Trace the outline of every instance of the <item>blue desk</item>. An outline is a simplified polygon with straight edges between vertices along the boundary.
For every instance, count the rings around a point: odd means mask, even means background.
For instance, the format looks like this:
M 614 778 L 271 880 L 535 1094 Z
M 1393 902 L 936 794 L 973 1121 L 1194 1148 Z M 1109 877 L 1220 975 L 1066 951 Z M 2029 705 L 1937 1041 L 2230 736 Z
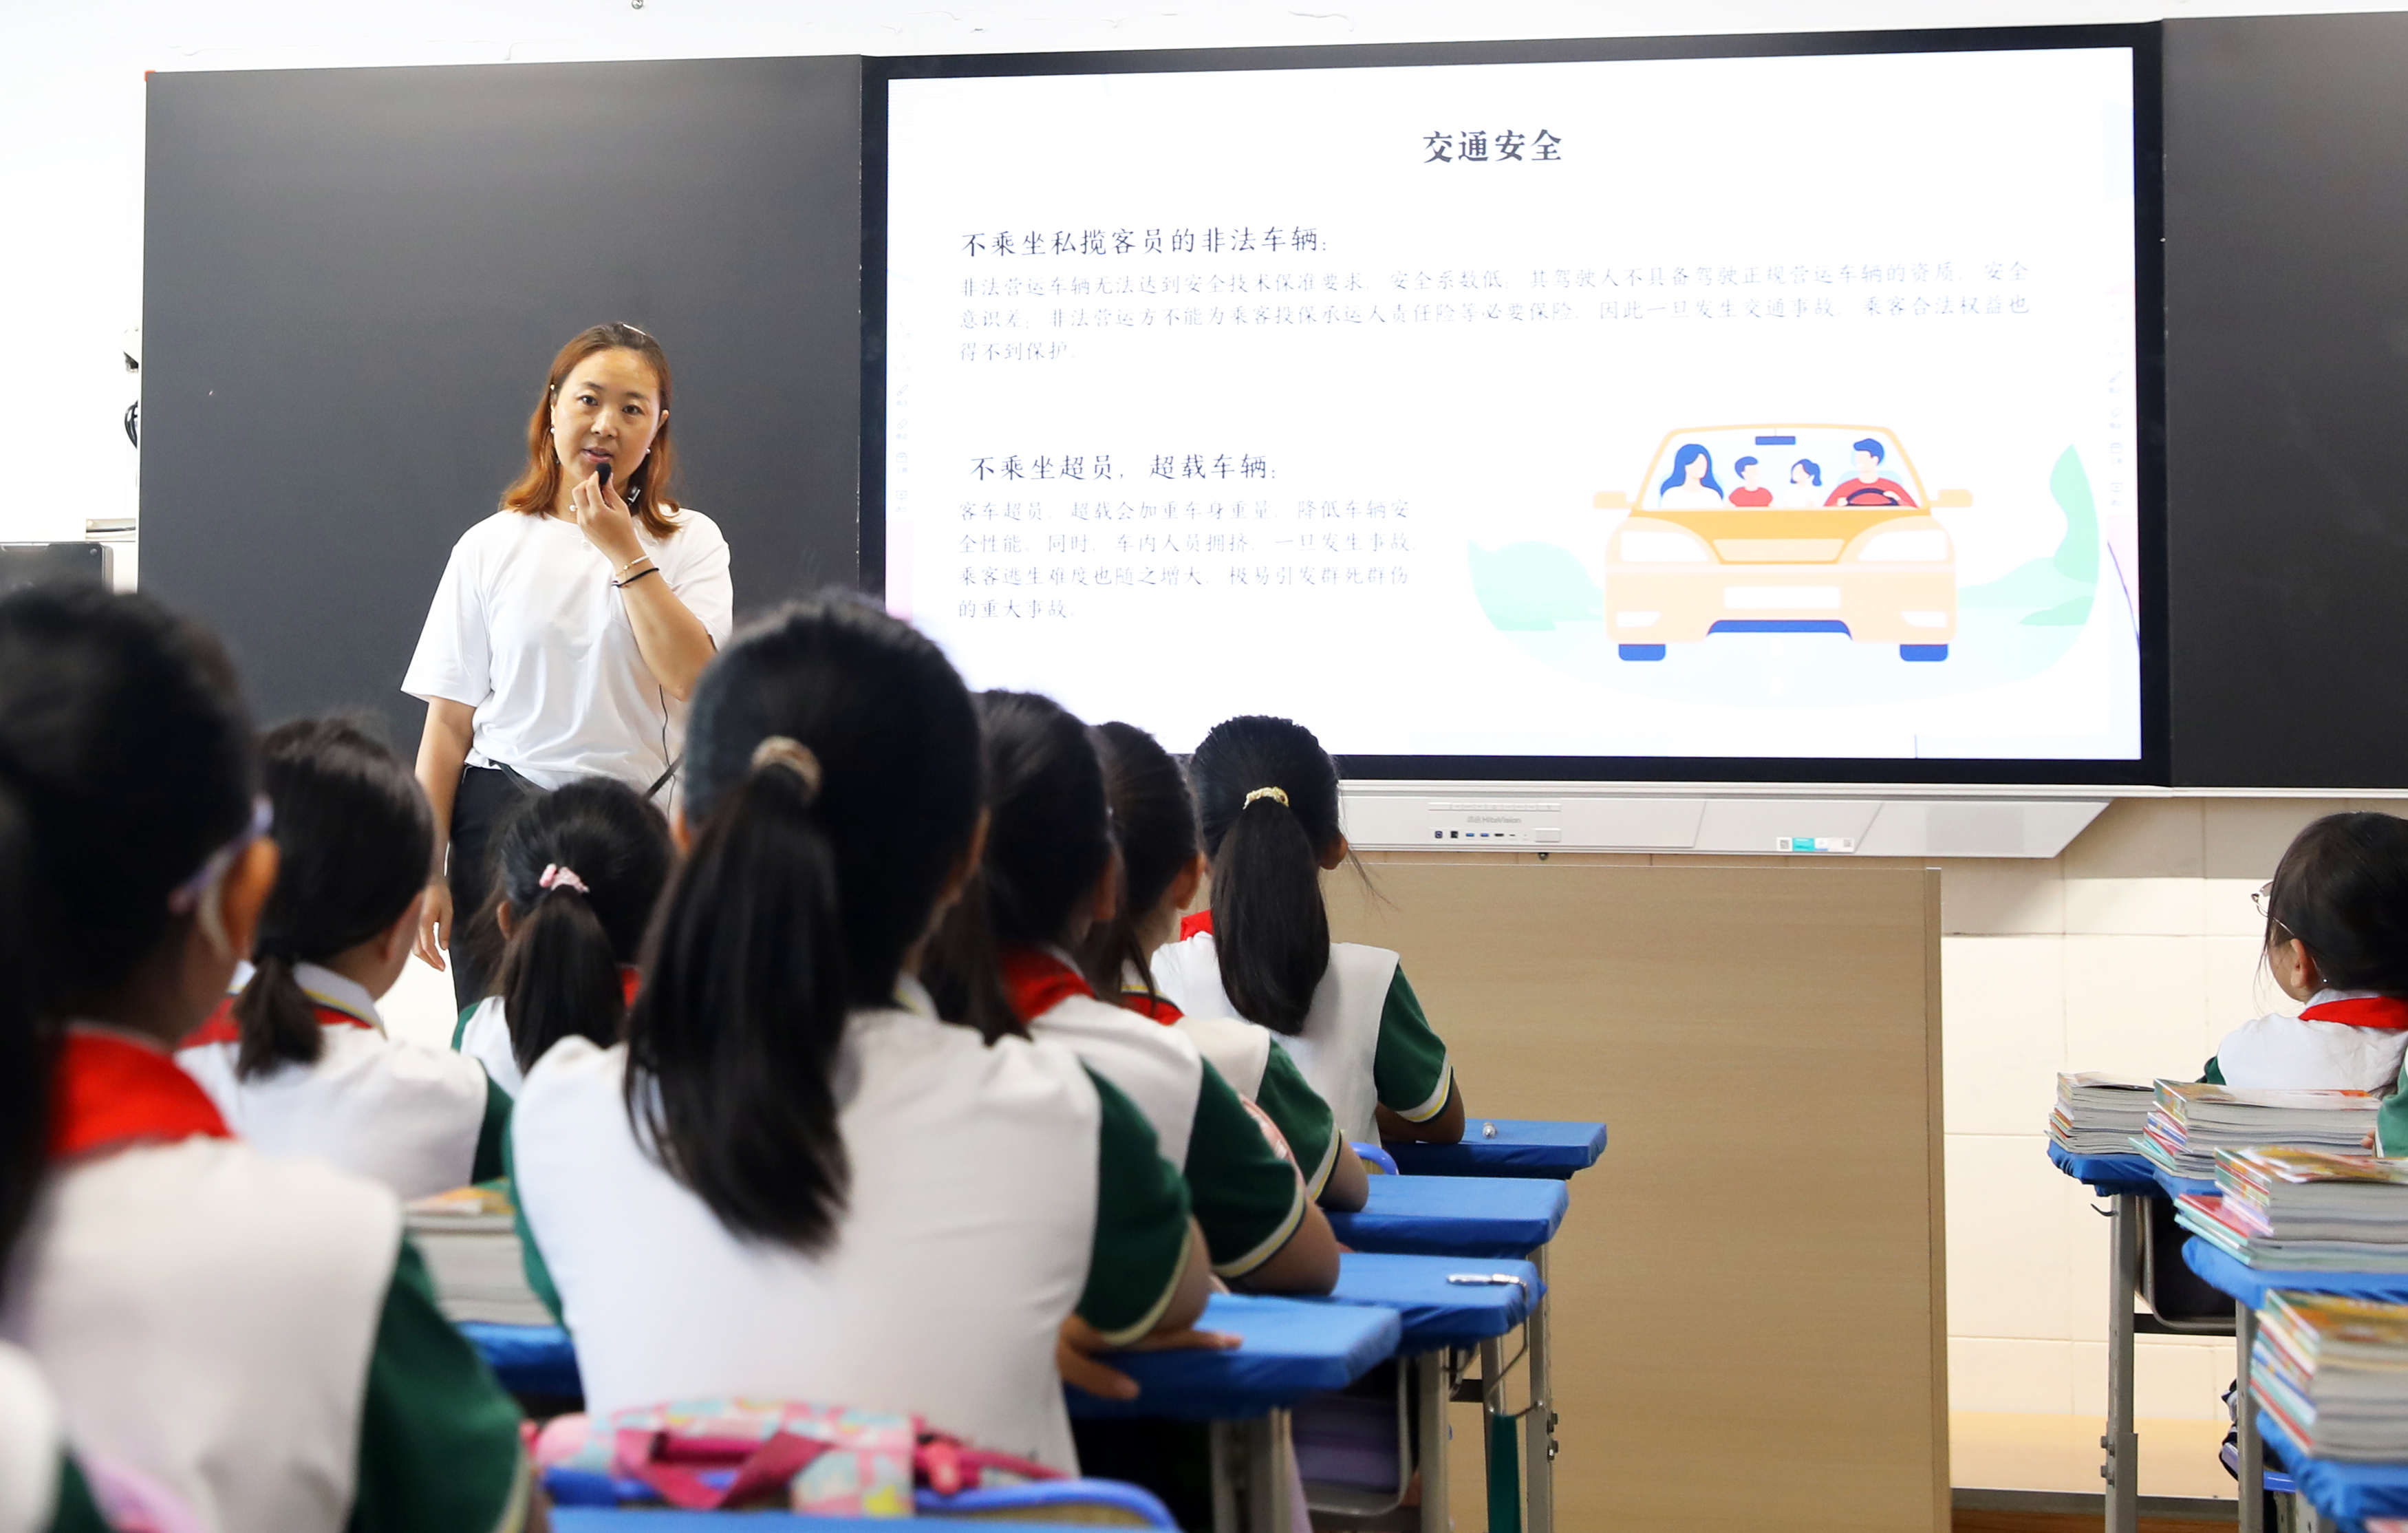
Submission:
M 1500 1119 L 1468 1120 L 1463 1141 L 1451 1145 L 1392 1141 L 1385 1146 L 1402 1174 L 1413 1176 L 1512 1177 L 1566 1180 L 1595 1164 L 1607 1145 L 1607 1129 L 1604 1124 Z
M 522 1325 L 462 1321 L 456 1327 L 484 1358 L 507 1391 L 519 1396 L 547 1396 L 582 1399 L 582 1387 L 574 1349 L 566 1331 L 557 1325 Z
M 1270 1297 L 1214 1295 L 1197 1328 L 1239 1334 L 1244 1344 L 1236 1351 L 1172 1350 L 1114 1354 L 1106 1361 L 1139 1383 L 1140 1397 L 1126 1402 L 1102 1399 L 1074 1387 L 1065 1388 L 1071 1415 L 1088 1419 L 1151 1417 L 1215 1422 L 1247 1421 L 1284 1409 L 1312 1395 L 1340 1389 L 1397 1353 L 1403 1325 L 1394 1310 Z
M 1357 1251 L 1486 1258 L 1526 1259 L 1554 1238 L 1569 1208 L 1567 1185 L 1551 1180 L 1404 1176 L 1369 1178 L 1369 1200 L 1361 1211 L 1329 1213 L 1329 1222 L 1340 1241 Z
M 2052 1140 L 2046 1147 L 2050 1161 L 2064 1174 L 2091 1185 L 2093 1192 L 2100 1196 L 2113 1196 L 2124 1192 L 2148 1194 L 2156 1190 L 2155 1165 L 2140 1153 L 2076 1155 Z
M 1536 1266 L 1524 1261 L 1478 1261 L 1422 1255 L 1350 1253 L 1343 1255 L 1338 1285 L 1323 1303 L 1374 1306 L 1398 1313 L 1402 1326 L 1396 1353 L 1409 1356 L 1449 1346 L 1466 1346 L 1504 1336 L 1527 1319 L 1543 1289 Z M 1486 1275 L 1511 1274 L 1524 1281 L 1518 1284 L 1456 1284 L 1449 1277 L 1467 1272 Z
M 2322 1516 L 2355 1531 L 2365 1518 L 2408 1515 L 2408 1463 L 2373 1464 L 2347 1463 L 2310 1457 L 2289 1438 L 2280 1423 L 2269 1413 L 2260 1423 L 2260 1432 L 2281 1455 L 2300 1491 Z
M 890 1533 L 910 1528 L 962 1530 L 964 1521 L 956 1517 L 869 1518 L 807 1516 L 785 1512 L 730 1513 L 645 1508 L 627 1510 L 560 1506 L 551 1512 L 551 1525 L 556 1533 L 726 1533 L 729 1516 L 739 1516 L 742 1533 Z M 1013 1522 L 1014 1533 L 1093 1533 L 1093 1526 Z
M 2127 1154 L 2074 1155 L 2052 1140 L 2046 1147 L 2049 1159 L 2063 1174 L 2087 1184 L 2096 1195 L 2111 1199 L 2110 1305 L 2107 1348 L 2109 1371 L 2103 1466 L 2106 1533 L 2138 1533 L 2139 1442 L 2134 1411 L 2134 1337 L 2143 1325 L 2153 1330 L 2205 1329 L 2201 1326 L 2170 1326 L 2158 1317 L 2136 1315 L 2153 1199 L 2197 1189 L 2199 1184 L 2162 1175 L 2153 1161 L 2136 1151 Z M 2258 1533 L 2258 1502 L 2243 1496 L 2240 1533 Z M 2255 1439 L 2244 1442 L 2254 1464 Z M 2223 1334 L 2219 1322 L 2211 1334 Z
M 2258 1326 L 2257 1313 L 2273 1290 L 2342 1294 L 2380 1302 L 2408 1303 L 2408 1274 L 2373 1274 L 2251 1268 L 2207 1239 L 2194 1236 L 2183 1244 L 2182 1259 L 2199 1277 L 2235 1300 L 2237 1400 L 2250 1402 L 2252 1355 Z M 2263 1471 L 2261 1438 L 2274 1442 L 2300 1492 L 2315 1502 L 2317 1496 L 2315 1477 L 2294 1459 L 2295 1446 L 2280 1436 L 2278 1423 L 2252 1408 L 2238 1411 L 2240 1475 L 2244 1520 L 2262 1505 L 2261 1498 L 2247 1494 L 2245 1488 L 2260 1483 Z M 2332 1465 L 2329 1468 L 2355 1474 L 2370 1467 Z M 2408 1478 L 2408 1468 L 2395 1472 Z

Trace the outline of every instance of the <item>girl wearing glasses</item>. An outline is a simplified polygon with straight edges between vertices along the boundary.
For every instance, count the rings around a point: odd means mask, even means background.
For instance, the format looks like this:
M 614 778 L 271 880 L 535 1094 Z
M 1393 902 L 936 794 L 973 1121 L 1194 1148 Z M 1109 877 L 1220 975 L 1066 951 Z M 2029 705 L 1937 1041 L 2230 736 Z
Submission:
M 2408 821 L 2373 811 L 2329 814 L 2305 827 L 2284 853 L 2272 880 L 2253 897 L 2266 923 L 2264 957 L 2279 989 L 2306 1007 L 2297 1017 L 2277 1013 L 2247 1022 L 2226 1037 L 2206 1067 L 2205 1081 L 2238 1087 L 2392 1091 L 2408 1044 Z

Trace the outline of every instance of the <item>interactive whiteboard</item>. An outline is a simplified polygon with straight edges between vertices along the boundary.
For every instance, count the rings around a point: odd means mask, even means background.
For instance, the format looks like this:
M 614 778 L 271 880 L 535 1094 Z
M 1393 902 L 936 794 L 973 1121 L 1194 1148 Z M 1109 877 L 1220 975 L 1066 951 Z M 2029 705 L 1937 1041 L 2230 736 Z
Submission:
M 940 640 L 974 685 L 1041 689 L 1087 718 L 1135 721 L 1181 751 L 1233 712 L 1287 713 L 1350 757 L 1798 758 L 1843 763 L 2136 763 L 2143 754 L 2140 381 L 2137 369 L 2134 51 L 2123 46 L 1498 64 L 896 78 L 886 116 L 885 580 L 888 603 Z

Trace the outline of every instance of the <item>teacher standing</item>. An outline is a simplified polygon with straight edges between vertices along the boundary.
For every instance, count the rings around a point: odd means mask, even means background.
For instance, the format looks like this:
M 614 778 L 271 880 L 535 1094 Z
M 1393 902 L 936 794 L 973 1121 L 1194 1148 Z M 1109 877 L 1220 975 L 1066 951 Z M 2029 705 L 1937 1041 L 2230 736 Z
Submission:
M 595 773 L 655 793 L 673 773 L 681 744 L 685 699 L 733 622 L 728 547 L 715 523 L 675 501 L 670 367 L 658 341 L 636 326 L 612 322 L 580 332 L 557 354 L 528 424 L 528 466 L 495 511 L 459 538 L 442 576 L 402 689 L 428 704 L 415 770 L 438 824 L 437 858 L 415 951 L 438 970 L 449 949 L 455 996 L 464 1008 L 482 996 L 489 978 L 455 937 L 487 899 L 491 838 L 509 811 L 530 795 Z

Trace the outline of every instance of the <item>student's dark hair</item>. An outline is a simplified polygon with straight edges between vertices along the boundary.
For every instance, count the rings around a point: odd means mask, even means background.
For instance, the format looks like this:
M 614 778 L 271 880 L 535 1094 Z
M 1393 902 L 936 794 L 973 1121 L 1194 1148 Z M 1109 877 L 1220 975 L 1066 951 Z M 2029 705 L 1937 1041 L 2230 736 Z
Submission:
M 2326 987 L 2408 996 L 2408 820 L 2379 812 L 2358 811 L 2327 815 L 2303 827 L 2284 853 L 2274 873 L 2268 899 L 2267 946 L 2296 937 L 2308 949 Z
M 40 953 L 38 1006 L 48 1020 L 91 1013 L 196 918 L 193 905 L 172 897 L 251 823 L 255 778 L 253 727 L 230 661 L 215 637 L 149 597 L 79 582 L 30 587 L 0 598 L 0 784 L 12 792 L 26 826 L 35 902 L 28 938 Z
M 1211 924 L 1224 991 L 1240 1015 L 1286 1036 L 1299 1034 L 1329 957 L 1329 923 L 1320 886 L 1321 857 L 1340 833 L 1338 768 L 1310 731 L 1287 719 L 1255 715 L 1228 719 L 1209 733 L 1190 761 L 1204 843 L 1211 857 Z
M 1083 954 L 1091 981 L 1107 994 L 1117 992 L 1133 967 L 1151 996 L 1156 994 L 1149 957 L 1136 927 L 1161 902 L 1180 872 L 1201 850 L 1196 810 L 1186 779 L 1176 762 L 1151 734 L 1130 724 L 1114 721 L 1095 727 L 1093 735 L 1104 765 L 1107 794 L 1123 866 L 1121 900 L 1113 920 L 1094 926 Z
M 741 632 L 706 668 L 694 695 L 686 739 L 686 812 L 696 830 L 686 859 L 675 873 L 648 942 L 645 986 L 627 1021 L 626 1110 L 654 1154 L 735 1233 L 814 1252 L 832 1241 L 850 1182 L 832 1077 L 850 1009 L 891 1006 L 905 955 L 925 930 L 947 880 L 973 842 L 981 801 L 978 721 L 965 687 L 934 642 L 854 596 L 835 594 L 791 605 Z
M 503 996 L 513 1057 L 523 1072 L 566 1036 L 581 1036 L 608 1048 L 622 1036 L 627 1010 L 621 969 L 638 962 L 646 931 L 669 875 L 673 855 L 666 817 L 650 800 L 616 779 L 593 776 L 527 798 L 505 823 L 494 843 L 494 887 L 476 928 L 499 938 L 498 910 L 506 903 L 512 912 L 512 930 L 490 963 L 494 994 Z
M 382 741 L 351 719 L 330 717 L 294 720 L 270 729 L 259 742 L 262 778 L 273 809 L 280 862 L 277 882 L 262 912 L 253 953 L 254 973 L 232 1007 L 240 1036 L 236 1075 L 248 1079 L 319 1059 L 323 1041 L 315 1006 L 294 977 L 298 962 L 322 963 L 392 927 L 426 886 L 435 849 L 432 811 L 412 773 Z
M 1113 849 L 1102 765 L 1085 724 L 1047 696 L 1009 691 L 988 691 L 976 698 L 990 819 L 986 845 L 980 867 L 931 947 L 924 974 L 940 1008 L 984 1021 L 984 987 L 994 969 L 992 944 L 1044 945 L 1060 942 L 1079 902 L 1090 893 L 1112 858 Z
M 0 971 L 10 975 L 10 982 L 0 988 L 0 1297 L 4 1297 L 10 1253 L 31 1213 L 45 1171 L 56 1032 L 44 1024 L 35 1003 L 34 967 L 37 952 L 30 939 L 31 900 L 26 872 L 29 850 L 24 823 L 6 791 L 0 791 Z

